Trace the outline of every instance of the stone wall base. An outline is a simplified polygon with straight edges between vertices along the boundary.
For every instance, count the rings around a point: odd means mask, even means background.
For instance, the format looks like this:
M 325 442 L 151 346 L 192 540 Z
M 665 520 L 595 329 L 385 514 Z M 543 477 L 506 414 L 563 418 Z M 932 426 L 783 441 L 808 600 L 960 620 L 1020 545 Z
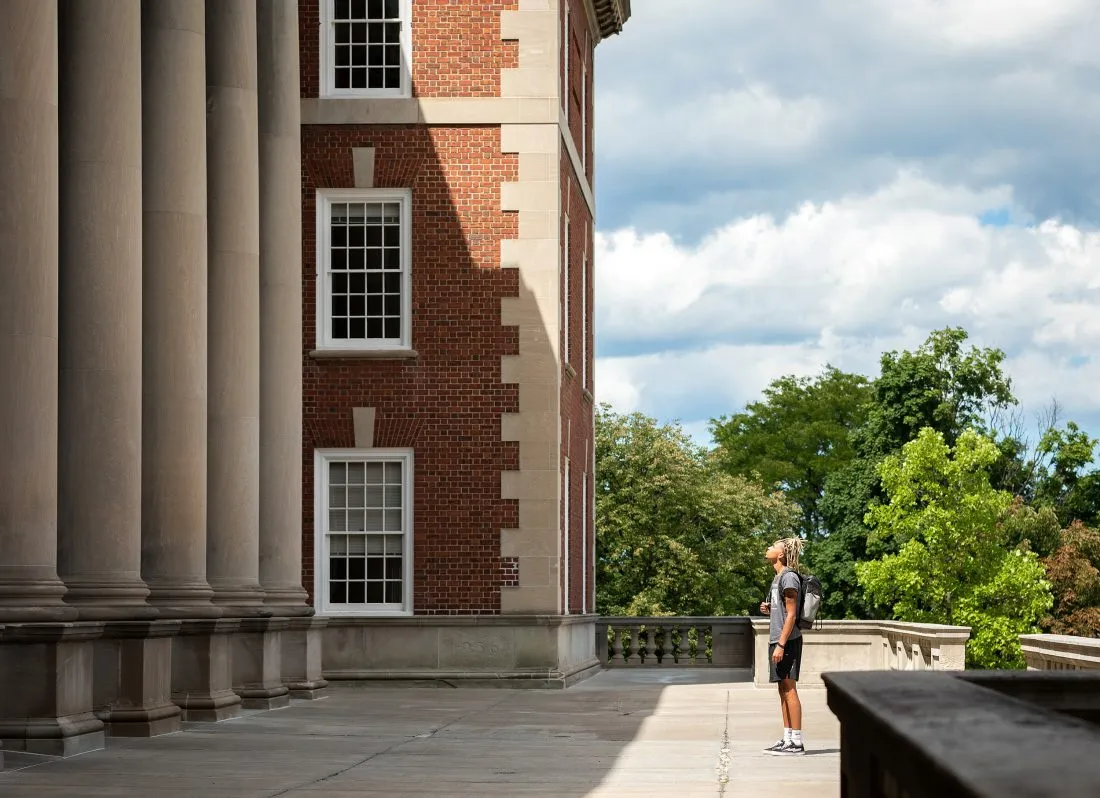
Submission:
M 494 616 L 420 616 L 397 618 L 361 618 L 329 617 L 323 636 L 324 677 L 330 680 L 367 680 L 444 683 L 456 685 L 531 688 L 564 688 L 601 670 L 595 651 L 595 615 L 498 615 Z
M 239 631 L 231 635 L 232 651 L 233 689 L 240 696 L 242 708 L 263 710 L 281 708 L 289 705 L 288 687 L 282 681 L 281 661 L 282 657 L 282 635 L 288 624 L 288 618 L 243 618 Z
M 324 697 L 327 693 L 327 680 L 323 678 L 322 659 L 323 633 L 329 621 L 324 618 L 308 617 L 288 618 L 288 626 L 282 633 L 282 667 L 283 681 L 288 689 L 290 698 L 311 700 Z
M 44 623 L 0 625 L 0 745 L 11 750 L 58 756 L 70 756 L 103 748 L 105 743 L 104 723 L 93 712 L 93 679 L 94 641 L 104 633 L 104 623 Z
M 187 620 L 182 622 L 179 635 L 173 642 L 171 684 L 172 700 L 182 709 L 182 721 L 216 722 L 237 716 L 240 711 L 241 698 L 233 689 L 232 642 L 230 636 L 240 631 L 241 619 L 217 619 L 213 620 Z
M 94 642 L 94 662 L 93 693 L 95 713 L 104 723 L 108 737 L 151 737 L 180 730 L 180 708 L 172 701 L 171 688 L 172 639 L 179 631 L 181 622 L 177 620 L 107 622 L 104 636 Z

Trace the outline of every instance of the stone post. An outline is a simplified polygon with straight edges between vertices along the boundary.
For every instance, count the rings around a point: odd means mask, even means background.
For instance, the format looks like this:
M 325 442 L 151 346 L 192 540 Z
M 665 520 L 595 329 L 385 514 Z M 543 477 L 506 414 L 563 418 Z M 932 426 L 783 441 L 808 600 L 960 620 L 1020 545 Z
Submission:
M 76 617 L 76 612 L 61 601 L 65 589 L 57 574 L 58 296 L 58 184 L 57 11 L 54 0 L 6 0 L 0 7 L 0 345 L 0 513 L 0 621 L 50 621 Z
M 121 0 L 106 4 L 92 0 L 59 0 L 60 185 L 59 336 L 60 382 L 58 471 L 59 491 L 58 570 L 68 589 L 65 600 L 77 606 L 82 620 L 153 618 L 157 611 L 144 602 L 149 591 L 141 579 L 141 500 L 142 286 L 141 11 L 140 0 Z
M 257 0 L 259 81 L 260 183 L 260 579 L 268 606 L 278 615 L 300 616 L 311 614 L 302 585 L 302 364 L 301 184 L 300 101 L 297 0 Z
M 207 242 L 205 32 L 203 0 L 142 0 L 143 281 L 142 574 L 150 589 L 149 601 L 167 618 L 218 617 L 222 611 L 210 602 L 213 592 L 206 580 L 207 446 Z
M 259 175 L 257 115 L 256 10 L 255 0 L 221 0 L 206 4 L 207 172 L 209 271 L 209 340 L 207 578 L 215 593 L 213 601 L 233 616 L 269 615 L 259 583 L 259 447 L 260 381 L 259 258 Z

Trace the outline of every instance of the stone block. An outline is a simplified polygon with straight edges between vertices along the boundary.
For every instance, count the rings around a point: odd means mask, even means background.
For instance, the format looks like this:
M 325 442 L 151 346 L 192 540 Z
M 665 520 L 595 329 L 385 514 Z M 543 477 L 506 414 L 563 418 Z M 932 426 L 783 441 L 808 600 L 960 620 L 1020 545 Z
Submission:
M 172 661 L 172 700 L 182 709 L 182 721 L 216 722 L 237 716 L 240 711 L 241 698 L 233 689 L 232 647 L 230 635 L 239 631 L 241 619 L 183 620 L 179 635 L 173 640 Z
M 289 705 L 289 690 L 282 680 L 282 634 L 287 625 L 287 618 L 248 618 L 242 620 L 238 631 L 231 634 L 233 683 L 234 690 L 241 698 L 241 706 L 245 709 L 274 709 Z
M 290 699 L 316 699 L 326 696 L 328 682 L 323 678 L 322 657 L 323 634 L 329 619 L 312 617 L 289 618 L 287 627 L 282 633 L 282 681 L 288 688 Z
M 181 710 L 171 699 L 173 637 L 179 632 L 181 622 L 177 620 L 161 621 L 128 621 L 107 623 L 103 638 L 94 642 L 95 667 L 93 696 L 96 715 L 104 722 L 108 736 L 149 737 L 179 731 Z
M 15 624 L 0 627 L 0 685 L 6 685 L 0 692 L 0 745 L 10 750 L 65 757 L 104 748 L 104 723 L 93 713 L 93 687 L 94 641 L 103 634 L 104 623 L 42 623 L 38 624 Z

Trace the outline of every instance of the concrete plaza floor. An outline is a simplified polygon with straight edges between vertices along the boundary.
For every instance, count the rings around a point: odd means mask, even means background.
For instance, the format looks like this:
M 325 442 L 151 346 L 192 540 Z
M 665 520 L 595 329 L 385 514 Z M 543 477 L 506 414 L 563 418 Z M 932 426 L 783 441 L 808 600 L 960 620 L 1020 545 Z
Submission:
M 839 795 L 839 726 L 827 708 L 821 683 L 802 689 L 808 755 L 796 758 L 771 757 L 761 752 L 779 733 L 778 702 L 774 690 L 754 688 L 744 671 L 639 669 L 609 670 L 564 691 L 336 684 L 322 701 L 297 701 L 283 710 L 252 713 L 219 724 L 186 724 L 183 732 L 151 739 L 108 739 L 107 749 L 59 761 L 5 751 L 6 770 L 0 774 L 0 797 L 59 796 L 205 797 L 282 796 L 289 798 L 338 798 L 360 796 L 716 796 L 767 798 L 796 795 L 830 798 Z

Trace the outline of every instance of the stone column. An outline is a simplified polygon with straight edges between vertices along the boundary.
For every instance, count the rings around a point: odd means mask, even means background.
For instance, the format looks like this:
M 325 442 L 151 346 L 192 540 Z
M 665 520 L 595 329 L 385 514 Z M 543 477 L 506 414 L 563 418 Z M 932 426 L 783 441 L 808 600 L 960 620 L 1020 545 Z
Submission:
M 205 29 L 203 0 L 142 0 L 143 283 L 142 574 L 150 589 L 149 601 L 167 618 L 217 617 L 222 611 L 210 602 L 213 593 L 206 580 L 207 364 L 207 279 Z
M 256 7 L 255 0 L 222 0 L 206 3 L 207 169 L 209 273 L 209 339 L 207 577 L 215 592 L 214 601 L 232 616 L 269 615 L 259 583 L 259 447 L 260 379 L 259 262 L 259 191 Z
M 72 619 L 77 613 L 62 602 L 65 589 L 57 574 L 57 558 L 58 256 L 58 185 L 57 28 L 56 3 L 51 0 L 6 0 L 0 7 L 0 346 L 0 618 L 4 621 Z
M 257 0 L 258 35 L 260 160 L 260 419 L 260 577 L 268 606 L 278 615 L 310 615 L 301 581 L 302 511 L 302 331 L 300 102 L 297 0 Z
M 59 336 L 60 380 L 58 475 L 58 570 L 68 589 L 66 601 L 77 606 L 82 620 L 153 617 L 157 611 L 144 602 L 149 592 L 141 579 L 141 374 L 142 288 L 141 13 L 140 0 L 121 0 L 106 4 L 92 0 L 59 0 L 60 183 Z

